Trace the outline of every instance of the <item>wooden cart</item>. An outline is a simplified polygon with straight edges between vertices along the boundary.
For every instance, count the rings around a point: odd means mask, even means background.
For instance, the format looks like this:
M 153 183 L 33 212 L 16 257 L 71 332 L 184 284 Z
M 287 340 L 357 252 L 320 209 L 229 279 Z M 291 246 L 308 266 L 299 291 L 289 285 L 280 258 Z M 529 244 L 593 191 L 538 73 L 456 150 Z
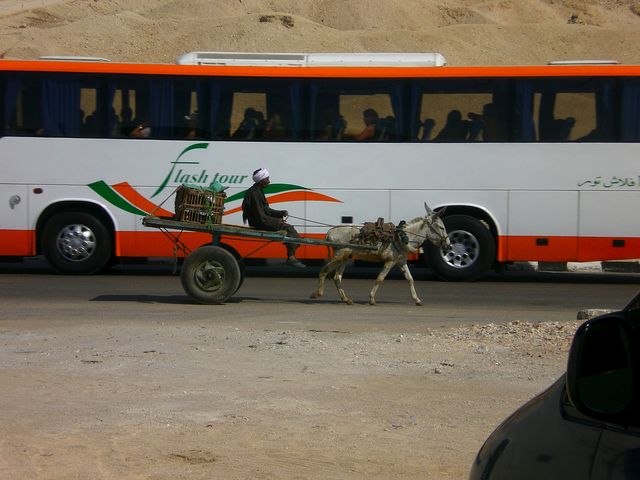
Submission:
M 221 246 L 221 240 L 224 235 L 253 238 L 284 243 L 315 245 L 337 248 L 346 247 L 370 250 L 375 250 L 379 247 L 372 245 L 334 243 L 321 239 L 287 237 L 284 232 L 264 231 L 246 227 L 214 223 L 201 223 L 187 222 L 164 217 L 147 216 L 142 219 L 143 225 L 160 229 L 174 244 L 177 250 L 186 255 L 181 271 L 181 282 L 186 293 L 199 302 L 205 304 L 219 304 L 231 297 L 240 287 L 244 279 L 244 263 L 230 252 Z M 213 238 L 212 244 L 202 246 L 192 251 L 181 241 L 180 236 L 183 231 L 203 232 L 212 234 Z

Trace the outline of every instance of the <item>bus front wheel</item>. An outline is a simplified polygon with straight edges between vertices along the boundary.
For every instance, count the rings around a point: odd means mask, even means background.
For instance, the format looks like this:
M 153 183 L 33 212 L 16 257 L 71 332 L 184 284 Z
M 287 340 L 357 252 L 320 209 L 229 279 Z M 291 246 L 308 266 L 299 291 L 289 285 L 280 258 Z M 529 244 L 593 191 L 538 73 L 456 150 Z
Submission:
M 428 265 L 433 269 L 438 277 L 444 280 L 455 281 L 474 281 L 489 269 L 495 260 L 496 250 L 494 238 L 485 224 L 473 217 L 465 215 L 453 215 L 443 219 L 451 245 L 450 249 L 444 250 L 431 244 L 426 247 Z
M 51 265 L 60 273 L 83 274 L 93 274 L 103 269 L 111 259 L 113 244 L 111 235 L 104 223 L 91 214 L 84 212 L 63 212 L 55 215 L 44 226 L 42 238 L 43 253 Z

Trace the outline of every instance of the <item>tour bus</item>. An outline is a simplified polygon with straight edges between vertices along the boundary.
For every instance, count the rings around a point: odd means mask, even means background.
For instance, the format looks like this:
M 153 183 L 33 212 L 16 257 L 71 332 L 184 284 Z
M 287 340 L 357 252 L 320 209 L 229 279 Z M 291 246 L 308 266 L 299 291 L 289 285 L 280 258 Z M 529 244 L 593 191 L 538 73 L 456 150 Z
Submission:
M 445 251 L 425 244 L 421 257 L 442 279 L 471 281 L 499 264 L 518 261 L 577 262 L 640 258 L 640 67 L 607 62 L 562 62 L 540 66 L 449 67 L 441 54 L 269 54 L 194 52 L 181 56 L 175 64 L 124 64 L 99 59 L 57 57 L 26 61 L 0 59 L 0 257 L 44 256 L 60 273 L 95 274 L 119 259 L 134 257 L 173 257 L 175 245 L 158 230 L 141 225 L 145 215 L 173 216 L 175 188 L 186 183 L 205 187 L 216 181 L 227 187 L 223 223 L 242 225 L 241 203 L 256 168 L 268 168 L 272 183 L 265 192 L 272 207 L 289 211 L 290 220 L 304 237 L 322 238 L 332 225 L 359 224 L 381 218 L 396 223 L 424 214 L 424 203 L 442 212 L 453 248 Z M 222 245 L 239 258 L 284 259 L 284 245 L 243 238 L 223 237 Z M 211 242 L 211 235 L 185 231 L 180 238 L 191 249 Z M 298 252 L 301 259 L 326 259 L 327 247 L 303 245 Z M 364 142 L 361 134 L 372 113 L 374 130 Z

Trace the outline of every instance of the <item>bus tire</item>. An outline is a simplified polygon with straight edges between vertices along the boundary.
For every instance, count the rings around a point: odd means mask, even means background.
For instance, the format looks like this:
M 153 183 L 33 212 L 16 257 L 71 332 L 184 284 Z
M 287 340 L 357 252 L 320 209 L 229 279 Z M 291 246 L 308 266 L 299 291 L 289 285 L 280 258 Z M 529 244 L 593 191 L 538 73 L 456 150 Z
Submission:
M 449 281 L 474 281 L 491 268 L 495 260 L 496 250 L 495 241 L 488 227 L 476 218 L 465 215 L 452 215 L 443 219 L 451 244 L 451 249 L 446 251 L 430 243 L 426 247 L 428 265 L 432 268 L 437 276 L 441 279 Z
M 45 257 L 56 271 L 61 273 L 78 274 L 94 274 L 105 268 L 111 260 L 113 251 L 113 238 L 107 226 L 99 219 L 87 212 L 75 211 L 57 213 L 50 218 L 44 226 L 42 236 L 42 247 Z
M 197 249 L 187 256 L 182 266 L 181 275 L 181 282 L 185 292 L 198 302 L 204 304 L 221 304 L 237 291 L 241 277 L 241 271 L 237 259 L 229 252 L 222 247 L 206 245 Z

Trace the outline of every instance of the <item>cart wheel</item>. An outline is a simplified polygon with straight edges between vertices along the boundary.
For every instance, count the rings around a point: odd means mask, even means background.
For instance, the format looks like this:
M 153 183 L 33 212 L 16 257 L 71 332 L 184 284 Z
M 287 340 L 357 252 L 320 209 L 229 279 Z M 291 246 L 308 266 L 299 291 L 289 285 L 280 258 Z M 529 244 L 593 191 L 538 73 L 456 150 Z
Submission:
M 204 246 L 199 248 L 186 257 L 181 270 L 181 282 L 186 293 L 199 302 L 205 304 L 218 304 L 223 302 L 235 293 L 240 284 L 241 272 L 237 261 L 233 255 L 222 248 L 215 246 Z

